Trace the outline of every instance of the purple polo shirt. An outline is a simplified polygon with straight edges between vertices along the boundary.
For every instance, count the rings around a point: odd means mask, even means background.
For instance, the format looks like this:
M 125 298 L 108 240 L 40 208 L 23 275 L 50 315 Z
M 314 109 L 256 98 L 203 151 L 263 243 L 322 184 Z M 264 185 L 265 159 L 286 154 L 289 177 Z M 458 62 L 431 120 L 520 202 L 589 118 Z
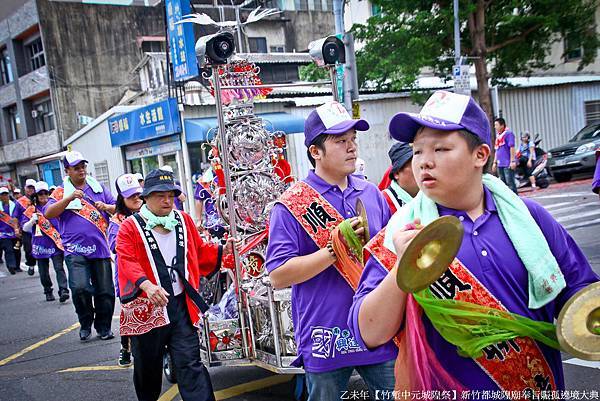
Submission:
M 120 292 L 118 280 L 118 267 L 116 251 L 116 240 L 120 225 L 111 220 L 108 227 L 107 231 L 107 235 L 108 245 L 111 252 L 115 255 L 114 260 L 114 274 L 115 294 L 118 298 L 120 296 Z
M 578 291 L 588 285 L 599 280 L 598 276 L 594 273 L 585 256 L 568 233 L 542 206 L 529 199 L 522 198 L 533 217 L 541 229 L 565 277 L 567 286 L 554 301 L 539 309 L 533 310 L 528 308 L 528 274 L 500 221 L 491 193 L 485 188 L 485 212 L 473 223 L 465 212 L 438 206 L 440 216 L 453 215 L 461 219 L 464 229 L 463 241 L 457 257 L 484 286 L 510 311 L 537 321 L 553 322 L 568 299 Z M 497 386 L 472 359 L 460 357 L 454 346 L 444 340 L 433 327 L 428 318 L 423 316 L 428 341 L 443 367 L 470 390 L 498 390 Z M 376 287 L 388 272 L 371 257 L 365 267 L 351 310 L 349 321 L 351 329 L 359 343 L 364 346 L 358 324 L 358 314 L 364 297 Z M 559 389 L 564 389 L 564 381 L 560 351 L 539 344 L 552 370 Z
M 59 231 L 61 235 L 66 256 L 73 255 L 83 256 L 87 258 L 110 258 L 110 251 L 108 247 L 107 239 L 96 226 L 73 211 L 66 209 L 59 217 Z M 112 194 L 102 185 L 103 192 L 99 193 L 95 193 L 90 186 L 86 183 L 84 188 L 81 188 L 85 194 L 85 198 L 88 202 L 93 203 L 97 201 L 101 201 L 107 204 L 115 204 L 115 200 Z M 108 223 L 111 216 L 105 212 L 100 212 Z M 57 202 L 52 198 L 50 198 L 46 207 Z
M 298 351 L 298 358 L 294 364 L 305 368 L 309 372 L 324 372 L 346 367 L 381 363 L 395 358 L 397 353 L 394 345 L 385 345 L 369 352 L 352 337 L 347 324 L 347 319 L 354 292 L 338 272 L 334 266 L 330 266 L 310 280 L 292 286 L 292 314 Z M 311 170 L 304 181 L 316 190 L 343 216 L 347 218 L 356 216 L 355 204 L 360 198 L 367 209 L 370 233 L 375 234 L 386 224 L 390 217 L 389 208 L 377 187 L 370 183 L 352 176 L 348 176 L 348 187 L 343 191 L 336 185 L 330 185 L 318 176 Z M 266 255 L 266 271 L 271 272 L 292 258 L 314 253 L 320 249 L 282 203 L 277 203 L 271 211 L 269 239 Z
M 35 226 L 32 235 L 32 254 L 35 259 L 46 259 L 62 253 L 62 252 L 56 245 L 52 239 L 40 230 L 39 233 L 41 235 L 36 235 L 37 228 L 36 230 Z M 59 229 L 59 222 L 58 218 L 48 219 L 54 228 Z M 45 206 L 36 206 L 36 210 L 40 213 L 43 214 L 45 210 Z
M 496 151 L 497 159 L 498 163 L 498 167 L 510 167 L 510 148 L 515 146 L 515 137 L 513 132 L 506 128 L 504 136 L 505 141 L 503 145 L 499 147 Z
M 595 171 L 592 184 L 592 188 L 593 192 L 598 193 L 600 193 L 600 158 L 596 160 L 596 164 Z
M 11 217 L 18 219 L 20 225 L 24 224 L 23 223 L 24 212 L 25 210 L 17 201 L 11 200 L 14 202 L 15 206 L 11 215 L 10 212 L 10 208 L 9 204 L 2 204 L 2 209 L 6 214 L 10 214 Z M 0 221 L 0 239 L 7 238 L 11 239 L 16 238 L 14 230 L 9 224 Z

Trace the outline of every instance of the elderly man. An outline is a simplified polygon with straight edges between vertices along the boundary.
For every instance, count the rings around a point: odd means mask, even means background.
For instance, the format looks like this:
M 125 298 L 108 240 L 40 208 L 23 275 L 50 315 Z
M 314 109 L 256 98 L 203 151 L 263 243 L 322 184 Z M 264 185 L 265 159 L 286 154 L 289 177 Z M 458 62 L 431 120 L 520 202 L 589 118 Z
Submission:
M 162 363 L 164 350 L 167 345 L 174 363 L 180 393 L 184 401 L 215 400 L 208 372 L 200 360 L 198 335 L 199 311 L 207 306 L 198 294 L 200 276 L 206 276 L 220 268 L 223 247 L 202 241 L 192 219 L 189 215 L 174 208 L 174 200 L 182 192 L 174 182 L 172 173 L 162 170 L 153 170 L 146 177 L 144 189 L 141 195 L 145 202 L 139 212 L 123 221 L 119 230 L 116 243 L 120 297 L 122 305 L 121 324 L 121 335 L 131 336 L 134 365 L 134 385 L 139 401 L 156 401 L 160 395 L 162 380 Z M 232 241 L 226 247 L 225 256 L 231 252 Z M 147 310 L 145 314 L 138 314 L 139 309 Z
M 0 201 L 1 205 L 0 214 L 0 247 L 5 254 L 7 268 L 10 274 L 22 271 L 19 266 L 16 259 L 16 254 L 20 252 L 20 246 L 15 250 L 17 244 L 21 237 L 21 232 L 19 224 L 24 212 L 24 208 L 19 204 L 10 199 L 9 190 L 7 187 L 0 187 Z
M 390 185 L 383 191 L 383 195 L 390 208 L 391 216 L 405 204 L 409 202 L 415 197 L 419 190 L 415 180 L 411 165 L 413 154 L 410 144 L 400 142 L 393 145 L 388 152 L 392 165 L 389 173 Z
M 81 341 L 87 341 L 91 335 L 91 328 L 93 324 L 100 339 L 107 340 L 114 337 L 111 328 L 115 299 L 109 248 L 106 236 L 110 213 L 114 213 L 115 201 L 111 193 L 93 178 L 86 173 L 87 162 L 79 152 L 71 151 L 65 155 L 63 162 L 67 175 L 62 186 L 54 190 L 45 210 L 45 217 L 49 219 L 58 218 L 60 234 L 63 242 L 65 256 L 73 302 L 81 327 L 79 332 Z

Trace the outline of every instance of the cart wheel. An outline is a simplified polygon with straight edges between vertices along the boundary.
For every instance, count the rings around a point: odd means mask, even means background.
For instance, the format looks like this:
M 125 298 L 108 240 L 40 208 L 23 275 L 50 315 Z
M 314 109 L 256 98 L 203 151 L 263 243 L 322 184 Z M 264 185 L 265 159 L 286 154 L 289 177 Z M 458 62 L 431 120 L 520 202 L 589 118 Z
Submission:
M 177 380 L 172 360 L 170 355 L 168 351 L 166 349 L 163 358 L 163 371 L 166 378 L 169 382 L 174 384 L 177 383 Z
M 308 398 L 308 393 L 306 385 L 305 374 L 298 374 L 294 376 L 292 381 L 294 390 L 294 401 L 306 401 Z

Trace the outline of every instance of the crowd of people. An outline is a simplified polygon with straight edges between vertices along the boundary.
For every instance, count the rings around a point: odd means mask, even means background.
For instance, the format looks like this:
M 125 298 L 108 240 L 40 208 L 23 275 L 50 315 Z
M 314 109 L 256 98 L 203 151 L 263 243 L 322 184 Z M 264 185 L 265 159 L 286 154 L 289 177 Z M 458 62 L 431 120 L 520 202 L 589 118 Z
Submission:
M 551 323 L 574 293 L 599 279 L 572 237 L 541 205 L 517 196 L 513 170 L 521 164 L 529 175 L 535 155 L 530 136 L 525 135 L 517 153 L 514 136 L 502 118 L 495 119 L 496 139 L 492 146 L 488 117 L 472 98 L 439 90 L 432 95 L 419 114 L 397 113 L 389 123 L 390 134 L 397 141 L 388 152 L 391 165 L 380 188 L 364 179 L 364 163 L 358 160 L 357 136 L 370 128 L 367 120 L 351 118 L 341 104 L 331 101 L 313 110 L 306 120 L 304 134 L 307 156 L 313 167 L 306 178 L 291 185 L 271 209 L 265 266 L 273 288 L 292 287 L 292 307 L 298 357 L 293 365 L 305 368 L 309 401 L 339 400 L 354 370 L 362 376 L 372 394 L 396 394 L 394 390 L 427 390 L 466 389 L 532 392 L 565 389 L 560 352 L 552 343 L 531 335 L 535 328 Z M 86 172 L 87 161 L 80 152 L 68 151 L 62 162 L 66 173 L 63 185 L 53 188 L 43 181 L 26 180 L 25 193 L 0 187 L 0 247 L 11 275 L 20 271 L 21 246 L 25 251 L 25 264 L 32 275 L 36 264 L 47 301 L 55 301 L 49 271 L 50 259 L 56 273 L 59 301 L 72 300 L 80 325 L 79 340 L 89 341 L 93 327 L 101 341 L 113 338 L 112 324 L 116 295 L 120 300 L 120 366 L 134 365 L 134 385 L 138 400 L 157 400 L 161 393 L 162 360 L 166 348 L 170 351 L 183 400 L 214 400 L 210 377 L 200 358 L 197 330 L 200 315 L 207 307 L 198 293 L 200 276 L 208 276 L 221 269 L 221 261 L 233 252 L 234 240 L 230 238 L 221 243 L 204 241 L 201 234 L 206 231 L 213 238 L 226 238 L 210 187 L 215 179 L 210 170 L 199 178 L 195 193 L 197 222 L 180 209 L 185 196 L 169 167 L 153 170 L 146 175 L 124 174 L 115 179 L 116 196 Z M 423 227 L 440 216 L 456 216 L 464 228 L 463 240 L 453 265 L 426 291 L 407 295 L 395 282 L 400 258 Z M 487 340 L 477 349 L 468 348 L 445 324 L 450 320 L 455 324 L 486 315 L 501 315 L 495 322 L 507 336 Z M 365 244 L 364 269 L 359 278 L 352 279 L 353 260 L 340 247 L 332 233 L 343 226 L 344 234 Z M 594 191 L 600 190 L 600 167 L 595 168 Z M 518 327 L 506 323 L 514 318 L 523 324 Z M 499 174 L 500 180 L 488 173 L 491 169 Z

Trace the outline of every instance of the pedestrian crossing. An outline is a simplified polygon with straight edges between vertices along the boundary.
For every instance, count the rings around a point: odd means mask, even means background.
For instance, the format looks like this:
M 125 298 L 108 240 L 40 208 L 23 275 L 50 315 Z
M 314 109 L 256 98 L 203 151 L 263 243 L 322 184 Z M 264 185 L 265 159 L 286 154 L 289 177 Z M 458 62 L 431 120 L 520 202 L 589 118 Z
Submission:
M 552 214 L 554 218 L 568 230 L 589 227 L 596 225 L 600 225 L 600 199 L 590 191 L 576 191 L 572 192 L 553 193 L 545 194 L 543 193 L 530 197 L 540 203 Z

